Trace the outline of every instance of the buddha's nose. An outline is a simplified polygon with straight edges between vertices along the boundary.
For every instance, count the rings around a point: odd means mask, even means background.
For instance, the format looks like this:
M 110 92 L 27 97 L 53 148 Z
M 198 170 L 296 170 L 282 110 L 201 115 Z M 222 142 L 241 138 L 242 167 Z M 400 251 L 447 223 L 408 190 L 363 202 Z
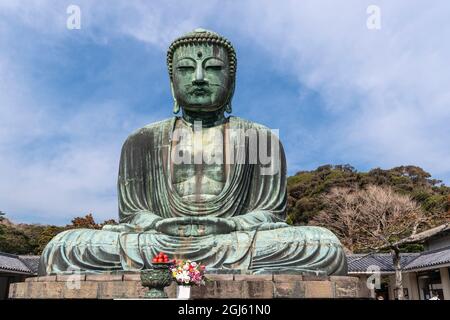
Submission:
M 192 83 L 195 85 L 202 85 L 207 83 L 206 79 L 205 79 L 203 67 L 199 64 L 196 68 L 195 77 Z

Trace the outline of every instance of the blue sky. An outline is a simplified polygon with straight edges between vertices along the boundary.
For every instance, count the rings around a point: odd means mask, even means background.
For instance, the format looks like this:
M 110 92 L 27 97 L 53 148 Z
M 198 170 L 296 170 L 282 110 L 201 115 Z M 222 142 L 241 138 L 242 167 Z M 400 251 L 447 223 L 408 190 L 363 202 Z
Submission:
M 287 155 L 289 173 L 313 169 L 320 165 L 349 163 L 361 171 L 376 167 L 387 168 L 408 164 L 419 165 L 446 183 L 450 184 L 450 68 L 448 64 L 450 24 L 447 15 L 450 5 L 445 1 L 293 1 L 166 1 L 160 3 L 145 1 L 0 1 L 0 209 L 16 222 L 28 222 L 66 224 L 72 217 L 92 212 L 97 220 L 117 217 L 116 182 L 120 148 L 129 133 L 146 124 L 171 116 L 172 101 L 165 62 L 166 49 L 174 38 L 197 27 L 202 27 L 219 32 L 231 40 L 237 50 L 238 60 L 237 86 L 233 103 L 234 114 L 279 130 Z M 72 3 L 81 8 L 81 30 L 66 29 L 67 8 Z M 366 8 L 371 4 L 378 5 L 381 10 L 381 30 L 368 30 Z

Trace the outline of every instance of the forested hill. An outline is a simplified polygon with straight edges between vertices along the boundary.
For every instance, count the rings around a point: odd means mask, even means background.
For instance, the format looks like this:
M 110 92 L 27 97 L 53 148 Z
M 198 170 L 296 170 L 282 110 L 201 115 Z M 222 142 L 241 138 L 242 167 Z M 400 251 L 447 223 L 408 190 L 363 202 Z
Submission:
M 0 215 L 0 252 L 5 252 L 15 254 L 23 254 L 40 255 L 47 243 L 57 234 L 65 230 L 79 228 L 100 229 L 107 224 L 115 224 L 115 220 L 107 220 L 100 224 L 96 223 L 91 213 L 85 216 L 72 219 L 71 224 L 64 226 L 47 225 L 37 224 L 26 224 L 22 223 L 18 224 L 12 222 L 4 215 Z
M 429 173 L 416 166 L 401 166 L 386 170 L 378 168 L 365 172 L 359 172 L 349 165 L 324 165 L 312 171 L 301 171 L 288 178 L 288 222 L 293 224 L 300 225 L 306 224 L 325 207 L 323 195 L 335 187 L 358 188 L 363 188 L 369 185 L 388 186 L 398 193 L 410 195 L 413 200 L 417 201 L 425 212 L 436 217 L 435 225 L 446 221 L 437 221 L 447 219 L 450 212 L 450 187 L 445 185 L 439 180 L 433 179 Z

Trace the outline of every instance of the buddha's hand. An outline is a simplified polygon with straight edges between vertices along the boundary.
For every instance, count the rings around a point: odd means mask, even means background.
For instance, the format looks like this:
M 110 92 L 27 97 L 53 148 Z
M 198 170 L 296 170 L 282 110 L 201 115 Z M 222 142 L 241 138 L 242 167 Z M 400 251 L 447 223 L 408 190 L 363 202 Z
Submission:
M 282 228 L 290 227 L 291 226 L 284 222 L 265 222 L 261 224 L 256 228 L 258 231 L 271 230 Z
M 102 230 L 106 231 L 119 232 L 119 233 L 124 232 L 133 232 L 137 231 L 138 227 L 136 225 L 125 223 L 120 223 L 122 224 L 112 225 L 107 225 L 103 226 Z
M 214 217 L 183 217 L 179 218 L 169 218 L 157 222 L 155 228 L 157 231 L 168 235 L 185 237 L 192 236 L 201 236 L 230 233 L 236 230 L 236 223 L 232 220 Z

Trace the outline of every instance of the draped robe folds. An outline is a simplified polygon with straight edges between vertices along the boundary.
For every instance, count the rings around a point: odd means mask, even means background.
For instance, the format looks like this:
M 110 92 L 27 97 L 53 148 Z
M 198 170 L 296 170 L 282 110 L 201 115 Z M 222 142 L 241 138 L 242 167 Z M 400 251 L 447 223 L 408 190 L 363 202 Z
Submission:
M 344 275 L 347 271 L 347 261 L 339 240 L 328 229 L 317 227 L 293 227 L 283 223 L 287 202 L 285 156 L 281 143 L 275 138 L 280 150 L 272 154 L 272 161 L 278 161 L 279 167 L 273 174 L 262 174 L 266 167 L 259 163 L 251 163 L 235 159 L 247 159 L 249 152 L 249 139 L 241 134 L 249 129 L 274 137 L 271 132 L 263 126 L 235 117 L 230 117 L 227 126 L 229 131 L 224 147 L 233 149 L 235 160 L 226 170 L 226 181 L 222 192 L 214 198 L 199 202 L 185 200 L 175 191 L 171 181 L 171 139 L 177 117 L 143 127 L 129 137 L 122 148 L 118 180 L 119 212 L 120 223 L 139 225 L 143 221 L 151 224 L 161 219 L 199 216 L 224 218 L 234 220 L 238 229 L 230 233 L 188 237 L 174 236 L 158 232 L 151 227 L 144 231 L 117 232 L 104 230 L 74 229 L 60 233 L 47 245 L 41 257 L 39 271 L 40 275 L 78 272 L 102 272 L 116 270 L 132 271 L 151 267 L 151 258 L 159 252 L 164 252 L 173 258 L 185 258 L 205 264 L 208 270 L 227 269 L 243 270 L 255 273 L 269 271 L 288 271 L 313 272 L 325 274 Z

